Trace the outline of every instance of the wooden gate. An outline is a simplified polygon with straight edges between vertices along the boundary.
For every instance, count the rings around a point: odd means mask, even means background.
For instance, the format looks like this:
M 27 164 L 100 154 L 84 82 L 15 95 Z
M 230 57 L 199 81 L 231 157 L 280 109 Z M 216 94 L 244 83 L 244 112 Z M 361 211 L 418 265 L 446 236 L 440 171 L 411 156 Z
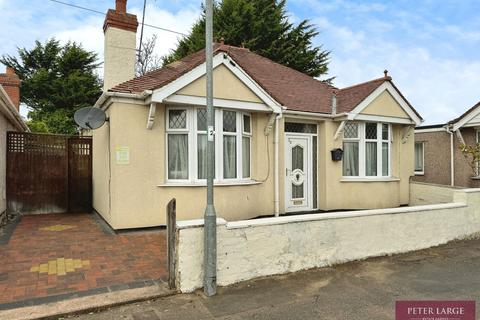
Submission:
M 6 181 L 7 211 L 12 212 L 19 212 L 25 214 L 42 213 L 90 212 L 92 205 L 92 137 L 85 137 L 27 133 L 19 132 L 7 132 L 7 164 Z

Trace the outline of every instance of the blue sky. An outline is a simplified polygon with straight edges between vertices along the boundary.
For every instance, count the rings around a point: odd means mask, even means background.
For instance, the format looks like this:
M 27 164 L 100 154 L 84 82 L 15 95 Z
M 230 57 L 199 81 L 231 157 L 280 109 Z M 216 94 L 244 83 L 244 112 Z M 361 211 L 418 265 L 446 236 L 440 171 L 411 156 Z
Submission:
M 321 32 L 314 41 L 316 45 L 322 44 L 324 48 L 331 51 L 330 76 L 336 76 L 335 86 L 343 87 L 382 76 L 384 69 L 388 69 L 396 84 L 429 124 L 449 121 L 480 100 L 480 10 L 480 0 L 405 0 L 383 1 L 323 0 L 286 0 L 290 18 L 294 23 L 308 18 Z M 103 49 L 103 36 L 102 32 L 103 16 L 64 6 L 45 0 L 40 1 L 26 0 L 0 0 L 0 54 L 15 54 L 17 46 L 30 48 L 36 39 L 43 41 L 50 37 L 55 36 L 63 41 L 74 40 L 82 43 L 87 49 L 97 51 L 102 59 Z M 148 0 L 147 23 L 188 33 L 190 26 L 200 14 L 201 0 Z M 176 45 L 177 35 L 146 28 L 147 37 L 156 32 L 158 37 L 157 54 L 165 54 Z M 101 11 L 114 6 L 114 0 L 61 0 Z M 129 11 L 139 14 L 143 0 L 128 0 Z

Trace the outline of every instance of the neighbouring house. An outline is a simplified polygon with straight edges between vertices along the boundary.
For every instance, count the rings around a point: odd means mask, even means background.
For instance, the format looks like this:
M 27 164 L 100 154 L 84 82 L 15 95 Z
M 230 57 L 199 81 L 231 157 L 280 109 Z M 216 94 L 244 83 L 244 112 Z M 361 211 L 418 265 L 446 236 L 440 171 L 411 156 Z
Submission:
M 462 187 L 480 187 L 480 179 L 478 168 L 470 166 L 470 159 L 463 154 L 461 150 L 461 145 L 474 145 L 480 142 L 480 102 L 479 102 L 459 117 L 444 124 L 421 126 L 415 128 L 415 174 L 414 181 Z
M 0 217 L 6 209 L 6 187 L 5 183 L 6 179 L 6 133 L 9 131 L 28 131 L 28 128 L 19 114 L 20 98 L 20 86 L 21 82 L 19 78 L 14 72 L 13 68 L 7 67 L 6 73 L 0 73 L 0 156 L 2 157 L 2 161 L 0 161 Z
M 386 74 L 380 78 L 346 88 L 340 89 L 265 58 L 246 49 L 218 43 L 214 45 L 214 105 L 216 110 L 215 203 L 218 216 L 229 220 L 246 219 L 264 215 L 274 215 L 303 211 L 397 207 L 409 203 L 409 181 L 414 172 L 414 149 L 413 128 L 423 120 Z M 156 226 L 165 224 L 165 208 L 170 199 L 177 198 L 177 218 L 181 220 L 202 218 L 205 206 L 206 111 L 205 84 L 205 54 L 203 50 L 135 79 L 135 34 L 137 27 L 136 16 L 126 13 L 126 0 L 116 0 L 116 10 L 109 10 L 104 24 L 105 42 L 104 93 L 95 104 L 107 113 L 109 120 L 102 128 L 93 131 L 93 206 L 114 229 Z

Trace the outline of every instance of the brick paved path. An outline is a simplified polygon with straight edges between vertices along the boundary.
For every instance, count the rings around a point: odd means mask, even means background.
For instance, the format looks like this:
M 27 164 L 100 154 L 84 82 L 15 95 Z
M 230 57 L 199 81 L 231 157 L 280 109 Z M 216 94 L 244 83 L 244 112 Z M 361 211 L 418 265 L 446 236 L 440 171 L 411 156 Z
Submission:
M 165 281 L 167 276 L 165 230 L 160 230 L 123 233 L 119 235 L 109 234 L 91 214 L 51 214 L 48 215 L 25 216 L 16 227 L 7 244 L 0 244 L 0 309 L 36 304 L 43 299 L 44 302 L 77 296 L 150 285 Z

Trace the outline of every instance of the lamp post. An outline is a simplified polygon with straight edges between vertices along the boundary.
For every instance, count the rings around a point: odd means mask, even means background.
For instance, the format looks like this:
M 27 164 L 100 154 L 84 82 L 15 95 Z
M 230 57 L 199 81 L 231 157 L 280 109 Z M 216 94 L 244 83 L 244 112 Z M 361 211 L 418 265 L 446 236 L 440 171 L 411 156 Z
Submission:
M 204 216 L 204 292 L 206 296 L 212 296 L 216 294 L 216 262 L 217 256 L 216 225 L 216 214 L 214 206 L 214 193 L 213 189 L 214 171 L 215 147 L 214 112 L 213 103 L 213 0 L 206 0 L 206 48 L 205 52 L 206 56 L 206 92 L 207 114 L 207 152 L 206 156 L 207 174 L 207 204 Z

